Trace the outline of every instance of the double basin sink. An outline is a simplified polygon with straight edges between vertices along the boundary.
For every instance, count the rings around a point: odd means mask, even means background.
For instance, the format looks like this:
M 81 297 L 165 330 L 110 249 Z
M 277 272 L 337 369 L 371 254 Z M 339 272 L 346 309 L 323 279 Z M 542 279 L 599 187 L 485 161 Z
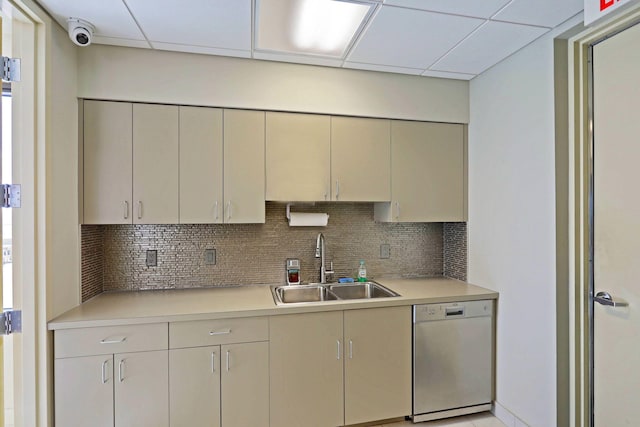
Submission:
M 271 286 L 271 289 L 275 303 L 278 305 L 285 305 L 295 303 L 314 303 L 328 301 L 353 300 L 383 298 L 400 296 L 399 294 L 375 282 L 370 281 L 366 282 L 362 282 L 338 284 L 339 283 Z

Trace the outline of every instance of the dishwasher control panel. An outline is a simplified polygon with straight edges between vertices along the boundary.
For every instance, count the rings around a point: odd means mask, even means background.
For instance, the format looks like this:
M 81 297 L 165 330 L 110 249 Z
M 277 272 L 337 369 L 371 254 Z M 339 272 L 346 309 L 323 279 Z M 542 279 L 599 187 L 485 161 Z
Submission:
M 493 300 L 481 300 L 479 301 L 473 301 L 446 303 L 418 305 L 414 305 L 414 323 L 420 322 L 452 319 L 459 318 L 467 318 L 491 316 L 493 312 Z

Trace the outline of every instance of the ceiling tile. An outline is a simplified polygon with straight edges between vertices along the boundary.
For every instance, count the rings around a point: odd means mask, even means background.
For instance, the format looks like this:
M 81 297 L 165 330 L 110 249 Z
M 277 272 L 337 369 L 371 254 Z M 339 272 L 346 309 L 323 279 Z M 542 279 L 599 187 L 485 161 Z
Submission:
M 583 10 L 584 0 L 538 0 L 534 1 L 528 0 L 515 0 L 494 17 L 496 20 L 550 27 L 555 27 L 576 14 Z
M 163 50 L 183 52 L 203 54 L 222 56 L 235 57 L 250 58 L 252 53 L 248 50 L 240 50 L 226 49 L 211 47 L 207 47 L 188 45 L 177 44 L 173 43 L 151 42 L 151 44 L 154 49 Z
M 91 22 L 95 27 L 95 35 L 99 36 L 121 38 L 135 40 L 144 40 L 144 37 L 127 9 L 121 0 L 82 1 L 74 0 L 40 0 L 39 2 L 66 30 L 67 26 L 66 18 L 73 17 L 78 18 Z
M 203 47 L 214 47 L 238 50 L 251 50 L 251 0 L 189 0 L 188 4 L 181 3 L 174 0 L 126 0 L 131 11 L 147 37 L 151 41 Z
M 97 44 L 111 45 L 116 46 L 130 47 L 141 48 L 151 48 L 150 44 L 145 40 L 135 40 L 119 38 L 107 37 L 99 36 L 95 36 L 93 42 Z
M 345 62 L 343 65 L 344 68 L 349 68 L 353 69 L 375 71 L 395 73 L 415 75 L 421 75 L 424 69 L 407 68 L 391 66 L 370 64 L 353 62 Z
M 429 69 L 431 70 L 475 74 L 479 74 L 528 44 L 548 31 L 549 29 L 508 23 L 489 21 Z
M 481 24 L 483 20 L 387 6 L 383 6 L 349 55 L 346 61 L 380 65 L 387 65 L 407 68 L 426 69 L 433 63 Z
M 492 16 L 509 2 L 509 0 L 416 0 L 386 0 L 384 4 L 388 5 L 399 6 L 429 11 L 447 13 L 472 17 L 489 18 Z
M 424 76 L 453 79 L 464 80 L 470 80 L 477 76 L 473 74 L 469 74 L 450 72 L 428 70 L 421 74 Z

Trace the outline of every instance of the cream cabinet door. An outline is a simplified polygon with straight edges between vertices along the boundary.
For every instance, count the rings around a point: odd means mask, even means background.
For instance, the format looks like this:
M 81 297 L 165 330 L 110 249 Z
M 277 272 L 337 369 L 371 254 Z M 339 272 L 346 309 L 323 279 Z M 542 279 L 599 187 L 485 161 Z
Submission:
M 178 194 L 179 116 L 178 106 L 143 104 L 134 104 L 133 109 L 133 199 L 135 206 L 134 224 L 173 224 L 178 223 Z
M 122 102 L 84 101 L 83 148 L 83 194 L 84 224 L 131 224 L 133 219 L 132 190 L 132 104 Z
M 345 362 L 345 424 L 347 425 L 400 417 L 411 414 L 412 390 L 412 347 L 411 336 L 412 326 L 411 307 L 401 307 L 349 310 L 344 313 Z
M 222 427 L 244 427 L 249 426 L 256 427 L 269 427 L 269 342 L 256 342 L 225 345 L 221 347 L 222 362 L 223 366 L 221 391 L 222 401 Z
M 113 355 L 108 355 L 56 359 L 54 363 L 55 387 L 55 425 L 69 427 L 114 427 L 114 406 L 113 389 L 114 385 L 113 370 Z
M 220 346 L 215 346 L 182 349 L 174 349 L 169 351 L 169 377 L 170 427 L 220 427 Z
M 346 117 L 331 117 L 331 167 L 332 201 L 363 201 L 374 202 L 391 200 L 391 161 L 390 120 Z
M 231 110 L 226 109 L 224 113 L 224 223 L 265 223 L 265 113 L 261 111 Z
M 223 115 L 221 109 L 198 107 L 189 107 L 179 106 L 179 223 L 222 223 L 223 193 Z
M 330 200 L 331 146 L 330 117 L 321 115 L 266 112 L 266 200 L 273 201 L 319 201 Z
M 116 354 L 114 358 L 115 404 L 115 427 L 138 427 L 142 426 L 165 427 L 169 426 L 168 369 L 168 350 L 157 351 Z
M 273 316 L 270 320 L 270 368 L 271 426 L 286 427 L 323 427 L 344 425 L 343 372 L 344 347 L 342 342 L 343 312 L 330 312 Z
M 465 220 L 465 178 L 464 125 L 451 124 L 398 121 L 392 121 L 391 128 L 392 161 L 391 165 L 392 177 L 392 204 L 375 204 L 375 219 L 379 221 L 418 222 L 452 222 Z

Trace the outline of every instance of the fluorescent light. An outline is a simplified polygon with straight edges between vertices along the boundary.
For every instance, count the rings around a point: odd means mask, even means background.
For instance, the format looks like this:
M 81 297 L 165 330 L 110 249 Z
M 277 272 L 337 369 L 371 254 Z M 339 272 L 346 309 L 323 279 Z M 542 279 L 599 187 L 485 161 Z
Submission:
M 256 48 L 262 50 L 292 53 L 300 53 L 342 58 L 371 10 L 373 4 L 365 2 L 338 0 L 257 0 L 258 7 L 256 17 Z
M 331 0 L 301 0 L 293 37 L 294 44 L 301 49 L 316 52 L 325 52 L 329 54 L 343 53 L 348 46 L 364 18 L 368 13 L 370 6 L 362 4 Z

